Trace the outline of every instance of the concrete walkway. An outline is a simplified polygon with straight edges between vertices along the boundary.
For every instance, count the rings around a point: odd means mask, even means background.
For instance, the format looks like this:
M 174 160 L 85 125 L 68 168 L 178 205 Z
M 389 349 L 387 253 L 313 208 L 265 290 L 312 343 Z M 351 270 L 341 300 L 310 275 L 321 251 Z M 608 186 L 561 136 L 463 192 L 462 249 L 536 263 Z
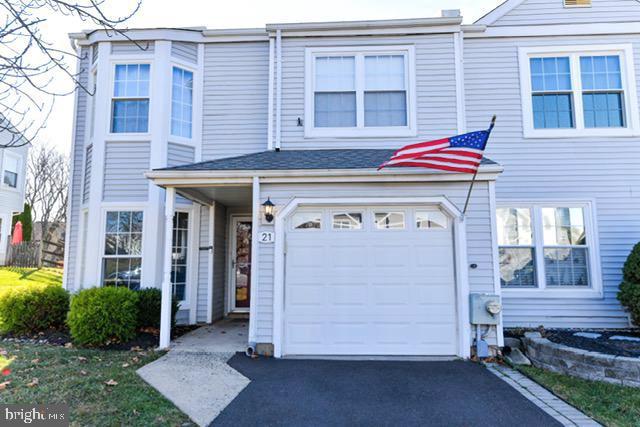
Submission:
M 245 351 L 247 343 L 247 322 L 235 320 L 224 320 L 215 324 L 204 326 L 175 340 L 168 354 L 136 371 L 146 382 L 155 388 L 200 426 L 205 426 L 211 423 L 218 415 L 251 381 L 228 365 L 227 361 L 238 352 Z

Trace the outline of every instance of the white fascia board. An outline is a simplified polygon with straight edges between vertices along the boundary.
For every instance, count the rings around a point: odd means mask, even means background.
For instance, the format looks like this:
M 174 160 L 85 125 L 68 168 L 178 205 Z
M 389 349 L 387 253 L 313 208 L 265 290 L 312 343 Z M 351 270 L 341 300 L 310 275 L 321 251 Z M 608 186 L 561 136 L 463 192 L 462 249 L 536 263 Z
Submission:
M 170 186 L 185 187 L 197 185 L 204 186 L 229 185 L 246 185 L 251 183 L 254 176 L 261 176 L 261 182 L 268 183 L 303 182 L 307 180 L 311 182 L 392 182 L 459 181 L 469 181 L 473 178 L 472 174 L 423 171 L 419 172 L 408 170 L 384 171 L 380 172 L 375 169 L 332 169 L 330 170 L 279 170 L 215 171 L 149 171 L 144 174 L 158 186 Z M 488 165 L 480 168 L 476 181 L 488 181 L 495 180 L 503 168 L 499 165 Z
M 620 22 L 616 23 L 599 23 L 577 24 L 541 25 L 515 26 L 488 27 L 475 25 L 469 26 L 462 26 L 465 38 L 513 37 L 528 37 L 561 36 L 598 35 L 609 35 L 636 34 L 640 33 L 640 22 Z
M 343 30 L 348 29 L 352 30 L 359 29 L 365 29 L 367 30 L 385 28 L 399 28 L 420 27 L 450 25 L 460 25 L 463 19 L 462 17 L 448 18 L 435 17 L 435 18 L 402 19 L 382 20 L 348 21 L 320 22 L 292 23 L 284 23 L 270 24 L 266 25 L 266 31 L 273 32 L 279 30 L 291 32 L 296 31 L 312 31 Z
M 268 33 L 263 29 L 240 29 L 218 30 L 209 30 L 203 27 L 189 29 L 141 29 L 127 30 L 126 37 L 123 34 L 110 32 L 109 34 L 102 30 L 95 30 L 69 34 L 69 38 L 81 45 L 88 45 L 103 41 L 125 41 L 136 40 L 134 41 L 158 40 L 177 41 L 198 43 L 213 42 L 211 43 L 257 41 L 268 41 Z
M 431 26 L 425 27 L 380 28 L 368 29 L 343 29 L 327 30 L 289 31 L 282 30 L 282 37 L 326 37 L 361 36 L 388 36 L 424 34 L 446 34 L 458 32 L 460 29 L 460 25 L 455 24 L 453 25 Z

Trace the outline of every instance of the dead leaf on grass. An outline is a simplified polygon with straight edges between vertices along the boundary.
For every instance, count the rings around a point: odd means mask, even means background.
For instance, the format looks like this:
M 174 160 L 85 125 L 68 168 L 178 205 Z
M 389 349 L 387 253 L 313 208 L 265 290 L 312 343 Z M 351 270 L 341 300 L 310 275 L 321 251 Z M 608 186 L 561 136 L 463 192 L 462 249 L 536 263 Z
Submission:
M 122 366 L 122 368 L 126 368 L 130 366 L 130 364 L 128 363 L 123 363 Z
M 67 343 L 63 346 L 66 348 L 72 348 L 73 346 L 74 345 L 70 342 Z
M 27 384 L 28 385 L 26 386 L 31 388 L 36 386 L 40 383 L 39 382 L 38 378 L 33 378 L 31 382 Z
M 107 381 L 105 381 L 105 384 L 108 386 L 114 386 L 118 385 L 118 382 L 114 381 L 116 380 L 111 379 Z
M 38 364 L 40 361 L 40 359 L 38 358 L 34 359 L 30 362 L 33 364 Z
M 0 390 L 3 390 L 7 388 L 7 386 L 12 382 L 10 381 L 5 381 L 0 383 Z
M 138 363 L 140 359 L 137 357 L 133 357 L 132 360 L 134 363 Z
M 83 370 L 81 370 L 80 373 L 80 375 L 85 376 L 87 376 L 88 375 L 87 371 Z
M 6 350 L 2 349 L 0 349 L 0 356 L 5 356 L 9 353 Z
M 78 356 L 78 360 L 82 362 L 87 361 L 87 358 L 86 357 Z
M 131 347 L 130 351 L 138 352 L 142 351 L 142 348 L 139 346 L 133 346 L 135 347 Z

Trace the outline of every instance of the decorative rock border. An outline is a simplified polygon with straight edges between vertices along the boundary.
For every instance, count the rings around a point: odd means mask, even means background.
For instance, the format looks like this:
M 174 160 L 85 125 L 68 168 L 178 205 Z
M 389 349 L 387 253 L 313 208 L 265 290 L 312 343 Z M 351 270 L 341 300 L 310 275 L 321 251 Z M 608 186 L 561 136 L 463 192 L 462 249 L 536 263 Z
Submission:
M 527 332 L 522 340 L 527 356 L 535 366 L 555 372 L 578 377 L 585 379 L 602 381 L 615 384 L 636 387 L 640 387 L 640 358 L 623 357 L 604 354 L 575 348 L 560 344 L 554 343 L 545 338 L 538 332 Z

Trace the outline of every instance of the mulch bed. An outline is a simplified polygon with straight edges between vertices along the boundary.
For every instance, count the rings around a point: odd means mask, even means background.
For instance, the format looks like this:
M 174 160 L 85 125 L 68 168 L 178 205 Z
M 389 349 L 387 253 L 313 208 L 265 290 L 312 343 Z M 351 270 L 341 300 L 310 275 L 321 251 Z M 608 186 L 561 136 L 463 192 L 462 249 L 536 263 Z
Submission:
M 640 338 L 640 330 L 556 330 L 545 330 L 543 336 L 553 342 L 571 347 L 617 356 L 632 357 L 640 357 L 640 342 L 613 340 L 608 338 L 615 335 L 623 336 L 627 336 Z M 593 339 L 572 335 L 577 332 L 594 332 L 602 335 L 598 338 Z
M 55 345 L 60 346 L 71 346 L 72 340 L 68 330 L 49 330 L 35 335 L 17 335 L 10 334 L 0 335 L 0 340 L 8 342 Z M 159 330 L 155 329 L 140 330 L 134 339 L 124 343 L 113 343 L 99 348 L 105 350 L 114 350 L 149 349 L 157 347 L 159 343 Z M 172 328 L 172 339 L 177 338 L 199 327 L 201 325 L 180 325 Z

